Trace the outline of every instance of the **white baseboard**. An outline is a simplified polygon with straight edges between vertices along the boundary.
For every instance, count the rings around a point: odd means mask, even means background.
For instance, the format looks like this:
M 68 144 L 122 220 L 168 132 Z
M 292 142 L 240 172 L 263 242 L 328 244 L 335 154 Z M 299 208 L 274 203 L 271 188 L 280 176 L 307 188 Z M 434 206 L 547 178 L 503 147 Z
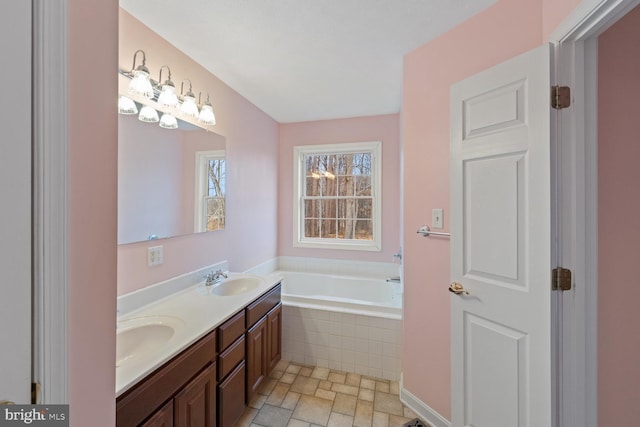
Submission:
M 427 422 L 433 427 L 451 427 L 451 423 L 436 411 L 423 402 L 403 387 L 402 375 L 401 374 L 400 385 L 400 398 L 401 402 L 412 410 L 423 421 Z

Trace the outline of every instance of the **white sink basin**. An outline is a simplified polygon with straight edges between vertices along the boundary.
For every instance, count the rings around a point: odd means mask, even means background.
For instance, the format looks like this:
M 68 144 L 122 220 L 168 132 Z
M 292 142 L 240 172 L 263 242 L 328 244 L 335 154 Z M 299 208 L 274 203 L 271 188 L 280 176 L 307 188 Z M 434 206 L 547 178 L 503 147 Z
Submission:
M 210 292 L 211 294 L 221 296 L 231 296 L 243 294 L 257 289 L 261 282 L 260 278 L 252 276 L 242 276 L 238 277 L 232 277 L 225 279 L 222 283 L 212 286 Z
M 116 347 L 116 367 L 120 367 L 142 357 L 160 349 L 169 343 L 174 335 L 177 329 L 183 326 L 183 322 L 177 318 L 166 316 L 151 316 L 131 319 L 123 321 L 118 323 Z

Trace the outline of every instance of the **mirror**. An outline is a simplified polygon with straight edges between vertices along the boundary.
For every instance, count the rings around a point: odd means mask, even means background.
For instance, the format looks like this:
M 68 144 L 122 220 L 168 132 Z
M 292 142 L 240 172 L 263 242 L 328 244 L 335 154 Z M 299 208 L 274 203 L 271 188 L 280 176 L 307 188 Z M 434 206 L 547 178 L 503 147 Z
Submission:
M 118 244 L 124 244 L 223 229 L 225 222 L 225 137 L 178 119 L 178 129 L 163 129 L 156 123 L 144 123 L 139 120 L 137 115 L 119 115 L 118 128 Z

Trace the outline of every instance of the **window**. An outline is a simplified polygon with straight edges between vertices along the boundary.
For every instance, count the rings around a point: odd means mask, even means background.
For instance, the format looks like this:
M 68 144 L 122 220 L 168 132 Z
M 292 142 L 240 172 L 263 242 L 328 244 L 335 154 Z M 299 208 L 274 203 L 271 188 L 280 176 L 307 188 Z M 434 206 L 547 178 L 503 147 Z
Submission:
M 220 230 L 225 229 L 225 180 L 226 176 L 225 163 L 225 154 L 224 150 L 218 150 L 216 151 L 204 151 L 196 152 L 196 164 L 195 231 L 198 232 Z
M 377 251 L 381 250 L 381 142 L 364 142 L 362 143 L 351 143 L 294 147 L 294 246 L 305 247 L 351 249 Z

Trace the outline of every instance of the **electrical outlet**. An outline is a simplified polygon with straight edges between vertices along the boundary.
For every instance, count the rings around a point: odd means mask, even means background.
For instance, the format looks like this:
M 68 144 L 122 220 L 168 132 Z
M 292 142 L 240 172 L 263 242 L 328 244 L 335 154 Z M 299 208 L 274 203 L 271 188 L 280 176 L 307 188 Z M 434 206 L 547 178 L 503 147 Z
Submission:
M 443 209 L 439 208 L 437 209 L 432 209 L 432 228 L 435 229 L 440 229 L 444 228 L 443 221 Z
M 149 247 L 148 250 L 148 267 L 160 265 L 163 263 L 163 246 L 155 246 L 153 247 Z

